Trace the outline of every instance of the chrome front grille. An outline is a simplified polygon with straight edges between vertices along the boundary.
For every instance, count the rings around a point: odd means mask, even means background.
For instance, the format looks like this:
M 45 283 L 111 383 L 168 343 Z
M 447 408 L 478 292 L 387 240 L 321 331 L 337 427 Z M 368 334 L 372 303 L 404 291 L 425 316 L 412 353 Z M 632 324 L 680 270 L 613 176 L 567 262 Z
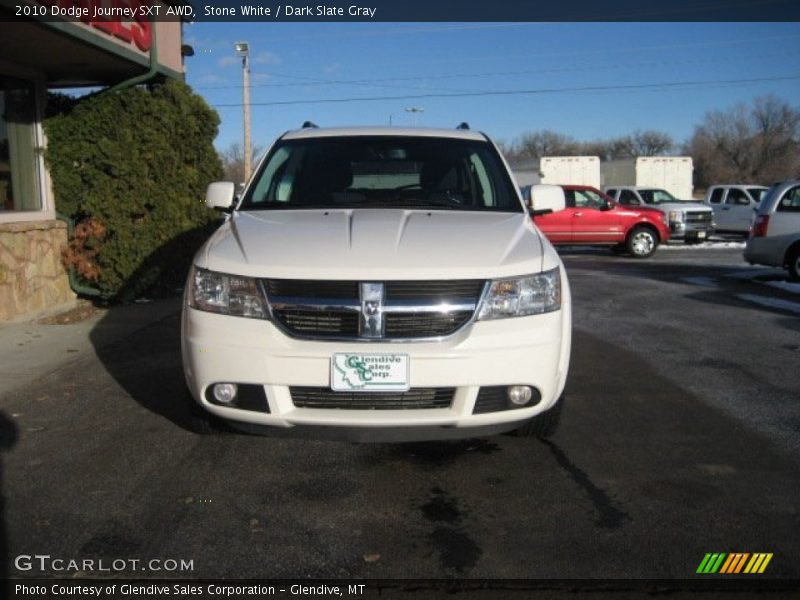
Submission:
M 273 279 L 264 281 L 264 287 L 273 318 L 290 336 L 315 339 L 388 340 L 423 339 L 442 337 L 453 334 L 471 320 L 479 303 L 486 284 L 484 280 L 358 282 L 350 281 L 310 281 Z
M 712 213 L 708 212 L 694 211 L 696 212 L 687 211 L 686 216 L 686 222 L 694 224 L 701 224 L 710 223 L 712 220 Z
M 293 404 L 299 408 L 366 410 L 400 410 L 450 408 L 455 392 L 455 388 L 413 388 L 405 392 L 335 392 L 329 388 L 297 386 L 293 386 L 289 388 Z

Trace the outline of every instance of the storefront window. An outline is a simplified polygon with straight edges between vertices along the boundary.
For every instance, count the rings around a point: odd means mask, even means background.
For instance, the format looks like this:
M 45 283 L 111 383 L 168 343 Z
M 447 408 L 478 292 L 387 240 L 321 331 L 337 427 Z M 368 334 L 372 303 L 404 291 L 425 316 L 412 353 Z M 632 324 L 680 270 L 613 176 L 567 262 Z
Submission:
M 0 75 L 0 213 L 7 211 L 37 211 L 41 209 L 40 195 L 38 184 L 38 170 L 39 160 L 36 149 L 36 121 L 35 92 L 33 84 L 21 80 Z

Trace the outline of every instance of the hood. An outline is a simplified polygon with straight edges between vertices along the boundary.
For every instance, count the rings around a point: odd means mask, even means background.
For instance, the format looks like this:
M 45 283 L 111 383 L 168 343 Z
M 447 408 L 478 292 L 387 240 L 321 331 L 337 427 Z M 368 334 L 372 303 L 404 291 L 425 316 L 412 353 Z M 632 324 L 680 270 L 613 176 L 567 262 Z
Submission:
M 673 211 L 684 211 L 688 210 L 702 212 L 714 212 L 707 206 L 699 202 L 677 201 L 675 202 L 660 203 L 656 205 L 648 205 L 648 207 L 656 209 L 665 212 L 672 210 Z
M 615 203 L 615 208 L 614 209 L 617 214 L 624 216 L 640 216 L 660 220 L 662 213 L 664 212 L 653 206 L 631 206 Z
M 216 271 L 262 277 L 309 279 L 381 280 L 392 279 L 461 279 L 512 276 L 542 271 L 544 245 L 530 218 L 524 213 L 491 213 L 390 209 L 325 209 L 237 212 L 215 232 L 196 257 L 196 265 Z

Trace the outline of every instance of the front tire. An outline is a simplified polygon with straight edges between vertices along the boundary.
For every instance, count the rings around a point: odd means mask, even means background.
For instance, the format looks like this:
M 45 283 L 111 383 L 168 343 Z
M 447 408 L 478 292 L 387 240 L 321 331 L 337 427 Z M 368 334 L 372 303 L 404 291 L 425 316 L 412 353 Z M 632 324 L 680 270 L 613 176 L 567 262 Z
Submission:
M 520 437 L 544 439 L 551 437 L 557 430 L 559 426 L 564 403 L 563 393 L 554 406 L 544 412 L 537 415 L 520 427 L 514 430 L 514 434 Z
M 629 253 L 635 258 L 648 258 L 654 254 L 658 246 L 658 236 L 654 231 L 647 227 L 636 227 L 630 233 L 626 241 L 626 246 Z

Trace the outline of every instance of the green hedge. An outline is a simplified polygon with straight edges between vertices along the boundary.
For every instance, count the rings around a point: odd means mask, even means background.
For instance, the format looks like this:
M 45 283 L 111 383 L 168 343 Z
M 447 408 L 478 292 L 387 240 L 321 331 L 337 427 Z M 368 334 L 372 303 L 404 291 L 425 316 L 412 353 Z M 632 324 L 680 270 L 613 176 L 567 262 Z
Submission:
M 157 284 L 178 285 L 196 248 L 218 217 L 203 205 L 206 184 L 222 178 L 222 168 L 213 144 L 219 125 L 219 116 L 184 83 L 169 81 L 149 88 L 137 87 L 114 93 L 104 92 L 78 99 L 52 96 L 44 124 L 48 140 L 46 158 L 53 181 L 57 210 L 85 224 L 63 258 L 87 284 L 100 290 L 106 298 L 138 295 Z

